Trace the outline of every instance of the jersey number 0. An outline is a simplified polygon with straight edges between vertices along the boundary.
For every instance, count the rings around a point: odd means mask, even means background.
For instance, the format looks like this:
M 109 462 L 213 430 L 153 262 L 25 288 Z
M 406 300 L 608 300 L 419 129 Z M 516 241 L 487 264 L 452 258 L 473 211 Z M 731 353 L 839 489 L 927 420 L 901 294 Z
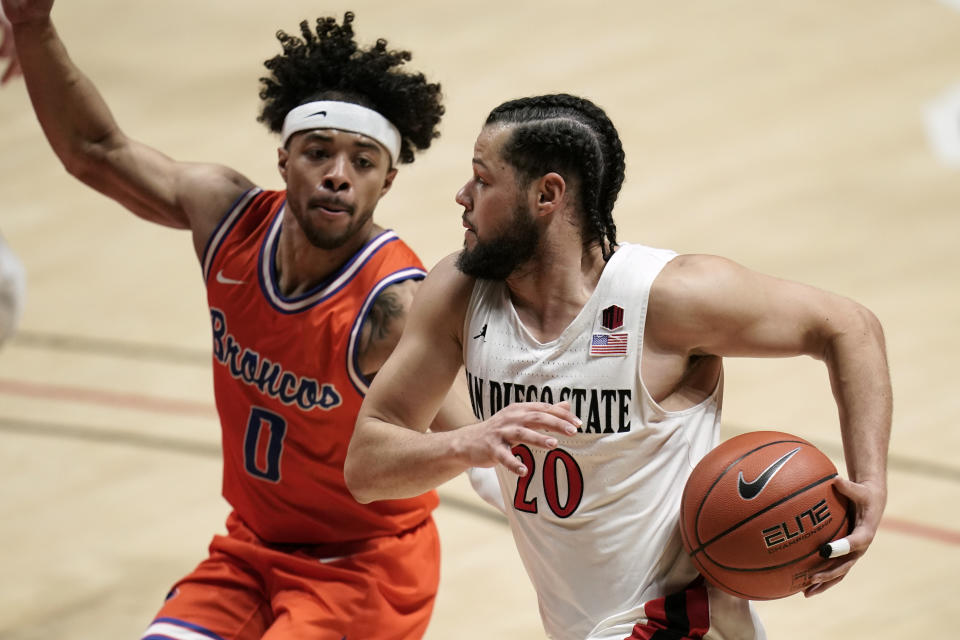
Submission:
M 286 421 L 279 415 L 263 408 L 254 406 L 250 412 L 244 442 L 244 458 L 245 470 L 252 476 L 275 483 L 279 482 L 281 477 L 280 468 L 280 462 L 287 425 Z

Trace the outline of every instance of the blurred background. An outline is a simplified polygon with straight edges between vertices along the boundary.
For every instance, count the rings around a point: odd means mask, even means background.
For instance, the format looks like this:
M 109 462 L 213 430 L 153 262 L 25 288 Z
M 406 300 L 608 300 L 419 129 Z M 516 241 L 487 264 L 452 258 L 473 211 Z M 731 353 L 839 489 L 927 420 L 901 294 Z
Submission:
M 886 518 L 869 553 L 839 586 L 811 600 L 798 596 L 758 605 L 771 639 L 948 637 L 960 592 L 960 514 L 950 508 L 960 501 L 960 397 L 955 363 L 960 344 L 960 2 L 935 0 L 591 2 L 585 1 L 450 3 L 315 2 L 59 0 L 52 15 L 74 61 L 95 81 L 126 133 L 179 159 L 229 164 L 266 188 L 283 187 L 276 169 L 277 139 L 256 121 L 262 61 L 279 52 L 275 30 L 295 31 L 300 20 L 355 10 L 358 39 L 367 45 L 379 37 L 414 54 L 411 66 L 443 85 L 447 110 L 440 139 L 402 172 L 376 213 L 380 224 L 397 229 L 429 266 L 461 245 L 460 209 L 452 197 L 469 175 L 473 142 L 489 110 L 506 99 L 548 92 L 583 94 L 605 108 L 620 130 L 627 156 L 627 177 L 615 211 L 620 239 L 692 253 L 721 254 L 754 269 L 848 295 L 874 310 L 885 327 L 894 389 L 895 409 Z M 19 333 L 0 350 L 0 639 L 134 637 L 147 626 L 171 584 L 203 558 L 211 535 L 222 530 L 227 507 L 219 495 L 219 435 L 210 382 L 208 313 L 199 269 L 188 235 L 145 223 L 67 175 L 42 137 L 20 79 L 0 89 L 0 232 L 26 266 L 29 294 Z M 445 554 L 441 590 L 428 638 L 543 639 L 535 600 L 504 522 L 457 479 L 441 488 L 440 525 Z M 822 363 L 808 359 L 727 361 L 724 438 L 754 428 L 789 431 L 815 442 L 843 466 L 836 410 Z

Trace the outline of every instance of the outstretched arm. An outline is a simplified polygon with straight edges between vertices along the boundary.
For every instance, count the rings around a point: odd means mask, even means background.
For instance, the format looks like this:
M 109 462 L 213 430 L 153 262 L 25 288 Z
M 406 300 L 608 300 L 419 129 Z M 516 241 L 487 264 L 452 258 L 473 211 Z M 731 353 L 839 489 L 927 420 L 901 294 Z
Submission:
M 444 428 L 435 420 L 462 365 L 462 326 L 473 281 L 458 272 L 451 256 L 434 268 L 417 293 L 408 322 L 398 346 L 374 379 L 360 412 L 345 462 L 345 477 L 348 488 L 360 502 L 416 496 L 436 487 L 471 467 L 489 467 L 499 463 L 520 474 L 527 472 L 511 452 L 512 445 L 520 442 L 551 449 L 557 441 L 544 430 L 568 434 L 576 431 L 577 418 L 565 406 L 536 403 L 511 404 L 487 420 L 462 426 L 454 418 L 448 425 L 453 430 L 428 432 L 428 427 Z
M 12 25 L 16 47 L 25 80 L 36 115 L 51 146 L 68 171 L 86 184 L 119 202 L 142 218 L 167 226 L 193 229 L 195 246 L 201 252 L 207 238 L 219 219 L 235 199 L 252 184 L 235 171 L 220 166 L 177 162 L 154 149 L 129 138 L 120 130 L 104 100 L 93 84 L 72 62 L 50 18 L 53 0 L 2 0 L 2 5 Z
M 836 488 L 852 499 L 857 509 L 855 528 L 848 538 L 852 551 L 850 555 L 826 562 L 806 594 L 812 596 L 840 580 L 871 544 L 880 522 L 887 496 L 886 465 L 892 414 L 892 393 L 881 324 L 871 312 L 855 301 L 801 284 L 765 276 L 714 256 L 681 256 L 668 265 L 651 289 L 649 331 L 657 347 L 680 354 L 761 357 L 807 355 L 825 361 L 837 406 L 849 480 L 837 479 Z

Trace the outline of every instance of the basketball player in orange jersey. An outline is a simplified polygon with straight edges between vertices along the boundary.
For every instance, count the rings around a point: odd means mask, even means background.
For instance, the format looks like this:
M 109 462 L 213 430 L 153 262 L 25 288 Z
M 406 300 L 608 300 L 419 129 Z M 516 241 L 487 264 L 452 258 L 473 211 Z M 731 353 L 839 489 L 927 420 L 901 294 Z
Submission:
M 26 82 L 36 113 L 51 145 L 70 173 L 151 222 L 190 230 L 207 288 L 213 337 L 214 390 L 221 423 L 224 460 L 223 494 L 233 507 L 225 535 L 214 537 L 208 558 L 176 585 L 143 637 L 185 640 L 236 639 L 398 640 L 422 637 L 431 613 L 438 582 L 439 546 L 431 513 L 438 501 L 435 492 L 368 505 L 357 504 L 345 487 L 342 466 L 357 413 L 368 384 L 398 339 L 413 291 L 426 272 L 413 252 L 393 233 L 373 223 L 374 208 L 391 187 L 399 164 L 413 162 L 415 151 L 430 147 L 443 111 L 439 86 L 401 68 L 411 54 L 387 49 L 385 40 L 361 50 L 354 41 L 351 12 L 340 25 L 331 17 L 300 25 L 300 36 L 278 33 L 283 52 L 265 63 L 270 75 L 262 80 L 260 121 L 282 136 L 277 165 L 287 189 L 268 192 L 228 167 L 180 162 L 128 137 L 118 126 L 93 84 L 70 60 L 49 16 L 53 0 L 2 0 L 14 32 Z
M 436 266 L 418 292 L 402 340 L 373 383 L 359 415 L 344 470 L 349 488 L 363 502 L 419 495 L 472 466 L 496 467 L 516 545 L 538 596 L 542 621 L 549 637 L 557 640 L 760 639 L 766 636 L 749 603 L 705 585 L 682 548 L 678 526 L 682 489 L 693 467 L 719 440 L 723 356 L 811 356 L 825 361 L 836 399 L 850 480 L 839 480 L 836 487 L 856 503 L 856 527 L 846 539 L 853 553 L 825 561 L 805 592 L 812 596 L 840 580 L 873 541 L 886 500 L 886 459 L 891 417 L 891 391 L 881 327 L 872 313 L 853 301 L 814 288 L 761 275 L 717 256 L 688 255 L 617 241 L 612 209 L 624 177 L 624 155 L 616 129 L 600 107 L 570 95 L 549 95 L 507 102 L 491 112 L 475 143 L 471 176 L 456 196 L 465 229 L 464 249 Z M 445 433 L 426 432 L 460 366 L 465 366 L 475 417 L 474 423 Z

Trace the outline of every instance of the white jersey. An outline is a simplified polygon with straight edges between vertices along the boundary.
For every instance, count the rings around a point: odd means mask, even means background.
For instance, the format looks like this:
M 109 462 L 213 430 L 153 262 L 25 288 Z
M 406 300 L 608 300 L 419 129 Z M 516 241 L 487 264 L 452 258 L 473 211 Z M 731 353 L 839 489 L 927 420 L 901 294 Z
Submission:
M 765 636 L 748 602 L 699 585 L 700 596 L 681 594 L 698 576 L 682 547 L 679 532 L 680 496 L 693 466 L 718 442 L 722 384 L 702 403 L 681 411 L 665 411 L 649 395 L 639 375 L 648 295 L 652 282 L 675 252 L 622 243 L 605 267 L 592 297 L 557 339 L 540 344 L 522 325 L 503 282 L 477 280 L 466 315 L 464 358 L 473 409 L 479 419 L 486 419 L 511 402 L 569 400 L 584 426 L 570 438 L 555 433 L 559 444 L 553 451 L 520 444 L 513 449 L 530 471 L 522 479 L 500 466 L 496 470 L 517 548 L 539 598 L 541 618 L 548 635 L 557 640 L 621 640 L 630 636 L 636 624 L 656 624 L 658 619 L 687 620 L 687 635 L 706 632 L 705 639 L 758 640 Z

